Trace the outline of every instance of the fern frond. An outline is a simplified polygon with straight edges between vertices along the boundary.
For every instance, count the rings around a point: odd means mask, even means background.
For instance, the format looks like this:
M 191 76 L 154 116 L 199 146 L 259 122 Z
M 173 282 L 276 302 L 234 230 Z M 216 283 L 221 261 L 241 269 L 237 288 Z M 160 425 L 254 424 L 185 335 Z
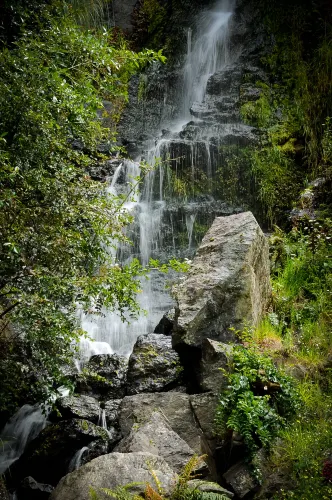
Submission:
M 164 498 L 156 491 L 155 491 L 149 483 L 147 483 L 144 495 L 145 496 L 145 500 L 164 500 Z
M 161 483 L 155 471 L 154 471 L 150 462 L 147 462 L 147 466 L 157 488 L 158 493 L 162 496 L 163 495 L 163 491 Z
M 89 489 L 89 495 L 91 500 L 100 500 L 100 499 L 95 490 L 91 487 Z
M 191 458 L 182 470 L 179 476 L 179 484 L 184 485 L 190 480 L 193 479 L 193 473 L 198 467 L 205 459 L 206 455 L 199 456 L 196 454 L 191 457 Z

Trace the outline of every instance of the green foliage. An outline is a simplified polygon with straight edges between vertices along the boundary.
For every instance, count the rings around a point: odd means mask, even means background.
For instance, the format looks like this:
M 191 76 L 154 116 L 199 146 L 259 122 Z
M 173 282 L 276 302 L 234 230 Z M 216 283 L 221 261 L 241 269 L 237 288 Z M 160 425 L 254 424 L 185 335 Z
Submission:
M 168 180 L 164 195 L 170 199 L 179 200 L 179 199 L 184 200 L 192 199 L 201 194 L 206 194 L 211 192 L 211 179 L 209 179 L 204 171 L 198 167 L 184 168 L 178 168 L 177 160 L 181 160 L 186 158 L 184 157 L 172 159 L 173 164 L 167 167 L 166 172 L 167 178 Z
M 99 27 L 102 25 L 110 26 L 110 0 L 69 0 L 67 3 L 67 7 L 69 11 L 73 12 L 73 14 L 78 23 L 84 26 L 91 27 Z
M 257 82 L 256 85 L 260 92 L 260 97 L 255 101 L 249 101 L 243 103 L 240 110 L 241 116 L 244 122 L 254 126 L 262 128 L 266 128 L 270 125 L 273 112 L 271 105 L 271 90 L 269 86 L 260 82 Z
M 264 61 L 277 78 L 281 81 L 281 92 L 287 94 L 292 106 L 298 110 L 299 123 L 301 131 L 305 138 L 306 152 L 310 166 L 315 174 L 324 167 L 320 164 L 322 156 L 322 139 L 324 131 L 323 125 L 327 117 L 332 115 L 332 26 L 330 10 L 324 1 L 317 2 L 317 8 L 313 6 L 312 2 L 290 2 L 269 0 L 268 5 L 263 1 L 261 7 L 265 17 L 265 24 L 277 41 L 273 53 L 266 57 Z
M 222 147 L 220 151 L 221 158 L 220 165 L 217 171 L 218 181 L 214 188 L 216 193 L 221 199 L 247 206 L 251 209 L 260 221 L 272 227 L 276 222 L 282 223 L 285 218 L 285 214 L 300 190 L 303 182 L 303 176 L 294 160 L 294 154 L 285 149 L 286 143 L 291 144 L 288 140 L 281 146 L 272 142 L 278 142 L 275 136 L 272 141 L 268 136 L 261 146 L 241 148 L 233 146 Z M 281 136 L 281 127 L 275 127 L 273 131 L 275 135 Z
M 279 439 L 274 442 L 271 452 L 269 470 L 292 481 L 293 487 L 279 493 L 273 498 L 296 499 L 330 499 L 332 493 L 331 484 L 322 476 L 325 462 L 329 464 L 331 459 L 332 435 L 330 422 L 332 414 L 332 387 L 330 363 L 332 348 L 332 306 L 331 293 L 332 277 L 331 266 L 332 248 L 331 221 L 327 219 L 322 221 L 302 218 L 288 235 L 277 228 L 271 239 L 272 247 L 271 251 L 273 296 L 273 311 L 265 321 L 265 326 L 259 328 L 259 333 L 254 332 L 254 339 L 259 338 L 259 347 L 265 347 L 273 336 L 278 339 L 277 352 L 269 352 L 288 370 L 300 367 L 305 377 L 297 384 L 297 392 L 301 404 L 291 424 L 279 430 Z
M 163 46 L 165 41 L 165 30 L 167 23 L 167 10 L 160 0 L 140 0 L 135 10 L 134 19 L 135 24 L 134 39 L 139 39 L 140 45 L 148 46 L 154 49 L 157 49 Z
M 301 177 L 300 172 L 293 159 L 279 147 L 270 145 L 252 150 L 250 157 L 250 170 L 254 180 L 255 188 L 260 205 L 259 209 L 269 224 L 270 227 L 277 222 L 283 220 L 286 210 L 291 206 L 293 201 L 300 190 L 303 180 L 303 174 Z
M 241 434 L 247 449 L 248 458 L 253 459 L 254 455 L 261 446 L 268 449 L 277 435 L 295 413 L 298 408 L 298 400 L 294 381 L 275 366 L 270 357 L 260 354 L 252 347 L 245 347 L 241 345 L 236 345 L 233 351 L 233 358 L 229 373 L 225 373 L 229 381 L 229 388 L 220 395 L 219 403 L 216 410 L 215 427 L 217 435 L 224 436 L 228 429 Z
M 252 198 L 252 180 L 250 170 L 248 167 L 251 155 L 251 150 L 248 148 L 243 148 L 236 146 L 222 146 L 220 149 L 220 155 L 221 159 L 219 168 L 217 170 L 216 175 L 217 181 L 214 186 L 214 191 L 217 196 L 232 203 L 246 203 L 253 206 L 254 202 Z
M 318 365 L 324 362 L 325 357 L 331 352 L 332 344 L 331 330 L 332 324 L 332 246 L 331 221 L 327 219 L 321 222 L 313 220 L 303 219 L 299 226 L 286 236 L 279 235 L 278 245 L 279 249 L 275 255 L 276 274 L 273 280 L 274 308 L 279 322 L 283 327 L 284 334 L 292 337 L 296 355 L 311 364 Z
M 127 98 L 127 84 L 131 74 L 160 57 L 151 51 L 136 54 L 125 47 L 110 46 L 111 35 L 106 31 L 93 34 L 78 27 L 69 15 L 55 9 L 51 5 L 38 22 L 38 31 L 22 28 L 19 38 L 10 49 L 4 47 L 0 54 L 0 161 L 1 167 L 0 190 L 0 319 L 16 324 L 15 329 L 22 329 L 30 359 L 39 375 L 39 380 L 29 380 L 34 396 L 42 399 L 55 383 L 63 383 L 60 369 L 73 355 L 72 343 L 82 334 L 76 315 L 78 305 L 85 311 L 100 313 L 102 307 L 118 310 L 122 316 L 128 308 L 135 316 L 139 309 L 136 299 L 140 284 L 134 279 L 144 273 L 138 261 L 134 260 L 130 265 L 119 267 L 106 248 L 115 245 L 117 241 L 126 241 L 122 228 L 132 220 L 123 209 L 124 199 L 107 194 L 106 186 L 91 179 L 87 172 L 89 167 L 103 159 L 96 150 L 101 142 L 110 146 L 114 143 L 116 122 Z M 15 403 L 18 388 L 7 383 L 1 389 L 1 411 Z M 18 375 L 15 354 L 8 358 L 8 348 L 2 347 L 6 360 L 0 367 L 6 381 L 12 372 Z M 102 102 L 104 98 L 113 104 L 108 119 L 114 124 L 111 130 L 102 126 L 105 113 Z M 1 342 L 5 347 L 9 338 L 2 334 Z
M 271 457 L 271 466 L 283 471 L 283 474 L 292 479 L 294 486 L 291 491 L 279 494 L 276 498 L 294 499 L 298 500 L 307 499 L 330 499 L 332 494 L 332 487 L 324 478 L 322 474 L 324 462 L 329 459 L 332 445 L 332 432 L 330 422 L 332 415 L 332 402 L 330 389 L 327 393 L 314 381 L 304 381 L 298 388 L 302 403 L 301 410 L 298 414 L 296 420 L 280 434 L 280 440 L 275 444 Z

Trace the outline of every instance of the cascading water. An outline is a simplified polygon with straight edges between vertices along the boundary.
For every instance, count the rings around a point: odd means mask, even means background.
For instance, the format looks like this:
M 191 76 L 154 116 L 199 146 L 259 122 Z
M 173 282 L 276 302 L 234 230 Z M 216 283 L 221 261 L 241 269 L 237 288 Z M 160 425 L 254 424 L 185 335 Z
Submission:
M 68 467 L 68 471 L 69 473 L 74 471 L 75 470 L 76 470 L 81 466 L 82 458 L 85 452 L 89 450 L 89 448 L 87 447 L 83 447 L 75 453 L 75 454 L 71 460 Z
M 42 411 L 39 405 L 32 406 L 30 405 L 24 405 L 8 422 L 1 433 L 0 438 L 1 445 L 0 458 L 0 475 L 7 470 L 7 468 L 21 456 L 28 442 L 35 438 L 46 425 L 47 419 L 45 415 Z
M 134 243 L 133 248 L 119 247 L 117 253 L 118 261 L 124 264 L 134 256 L 139 257 L 143 265 L 147 265 L 151 257 L 163 260 L 179 255 L 174 233 L 174 222 L 179 216 L 169 210 L 169 194 L 174 176 L 171 171 L 182 167 L 183 162 L 190 163 L 193 175 L 202 155 L 201 147 L 204 151 L 207 177 L 211 182 L 213 156 L 209 139 L 213 134 L 211 127 L 201 140 L 182 140 L 181 133 L 192 119 L 191 107 L 201 105 L 204 101 L 207 83 L 211 75 L 222 69 L 230 60 L 228 45 L 229 33 L 229 22 L 232 12 L 231 3 L 225 0 L 220 2 L 212 9 L 201 14 L 194 38 L 191 27 L 187 34 L 187 53 L 183 73 L 183 85 L 178 90 L 182 96 L 182 106 L 180 114 L 172 124 L 166 124 L 169 136 L 157 140 L 153 147 L 148 148 L 145 158 L 150 165 L 156 165 L 155 169 L 146 175 L 140 196 L 125 206 L 135 215 L 135 221 L 131 230 Z M 138 298 L 140 306 L 147 312 L 129 324 L 122 322 L 116 314 L 103 311 L 104 315 L 96 317 L 91 315 L 82 317 L 82 326 L 96 342 L 83 341 L 84 359 L 95 353 L 106 353 L 115 352 L 128 356 L 138 336 L 152 332 L 163 314 L 173 306 L 172 299 L 164 289 L 165 279 L 157 272 L 153 272 L 148 280 L 142 280 L 141 286 L 142 292 Z M 139 163 L 126 161 L 115 171 L 109 189 L 112 194 L 124 193 L 130 183 L 130 177 L 139 175 Z M 183 220 L 186 229 L 188 241 L 186 247 L 190 254 L 193 247 L 193 228 L 196 217 L 196 204 L 187 204 Z M 156 164 L 156 158 L 162 161 L 161 165 Z M 164 219 L 168 212 L 168 225 Z M 167 159 L 172 158 L 171 166 Z M 196 117 L 195 122 L 202 121 Z
M 106 430 L 107 430 L 107 426 L 106 413 L 105 409 L 102 409 L 101 407 L 98 421 L 98 425 Z
M 229 39 L 229 22 L 232 12 L 232 4 L 228 1 L 223 1 L 218 3 L 214 9 L 201 13 L 200 20 L 197 31 L 197 37 L 195 42 L 192 47 L 192 32 L 189 28 L 188 33 L 187 55 L 184 72 L 183 99 L 183 108 L 182 110 L 183 118 L 191 119 L 190 110 L 191 105 L 195 102 L 201 103 L 204 99 L 207 83 L 210 76 L 218 71 L 229 62 L 230 58 L 228 45 Z
M 47 424 L 47 418 L 51 409 L 51 404 L 46 404 L 43 408 L 37 404 L 33 406 L 29 405 L 22 406 L 10 419 L 5 426 L 0 435 L 0 441 L 1 445 L 0 452 L 0 475 L 4 473 L 10 465 L 16 461 L 22 454 L 27 444 L 36 437 L 44 429 Z M 69 390 L 64 387 L 57 388 L 58 396 L 64 397 L 69 394 Z M 51 400 L 55 401 L 56 397 Z

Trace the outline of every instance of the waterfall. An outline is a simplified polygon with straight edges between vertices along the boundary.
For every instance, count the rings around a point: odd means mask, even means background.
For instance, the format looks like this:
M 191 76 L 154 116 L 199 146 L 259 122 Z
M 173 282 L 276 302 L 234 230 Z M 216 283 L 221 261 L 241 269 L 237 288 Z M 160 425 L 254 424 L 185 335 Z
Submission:
M 37 404 L 32 406 L 27 404 L 21 407 L 10 419 L 5 426 L 0 435 L 0 441 L 1 445 L 0 452 L 0 475 L 6 471 L 10 465 L 16 461 L 23 453 L 27 444 L 38 436 L 41 431 L 47 426 L 47 418 L 51 410 L 51 403 L 46 403 L 43 408 Z M 69 390 L 62 386 L 57 389 L 58 396 L 63 397 L 68 396 Z M 55 395 L 50 402 L 57 400 Z
M 207 83 L 210 76 L 224 67 L 230 59 L 229 48 L 229 23 L 232 13 L 230 1 L 223 0 L 217 3 L 215 7 L 201 13 L 196 26 L 187 30 L 187 52 L 183 67 L 182 85 L 177 89 L 182 102 L 176 121 L 167 125 L 169 134 L 150 144 L 143 157 L 154 169 L 145 176 L 140 193 L 125 204 L 124 208 L 135 216 L 135 221 L 128 230 L 133 241 L 133 247 L 119 245 L 117 251 L 110 250 L 121 264 L 126 264 L 134 257 L 139 257 L 143 265 L 148 264 L 151 257 L 164 261 L 173 256 L 179 256 L 178 239 L 173 235 L 178 224 L 177 203 L 186 198 L 187 194 L 172 194 L 174 205 L 174 217 L 169 210 L 170 184 L 174 175 L 171 171 L 174 166 L 176 171 L 185 163 L 190 165 L 193 179 L 203 154 L 206 159 L 206 175 L 211 185 L 212 169 L 211 130 L 199 140 L 189 140 L 181 138 L 182 130 L 190 125 L 192 118 L 190 109 L 195 103 L 202 104 L 205 98 Z M 155 270 L 150 274 L 149 280 L 143 279 L 138 301 L 145 314 L 141 314 L 137 320 L 130 320 L 130 324 L 121 321 L 115 312 L 102 311 L 102 316 L 82 315 L 82 327 L 95 342 L 83 340 L 81 345 L 82 359 L 86 360 L 94 353 L 117 353 L 129 356 L 138 335 L 151 333 L 164 313 L 175 304 L 165 290 L 165 278 Z M 110 182 L 108 190 L 111 195 L 126 194 L 130 185 L 130 178 L 139 175 L 139 157 L 136 162 L 124 161 L 122 165 L 118 166 Z M 189 205 L 182 217 L 182 223 L 188 239 L 185 249 L 190 257 L 193 247 L 193 233 L 196 216 L 195 208 Z M 183 183 L 183 190 L 188 187 Z
M 46 415 L 43 413 L 39 405 L 23 405 L 6 424 L 0 436 L 1 447 L 0 452 L 0 475 L 14 462 L 20 457 L 28 443 L 37 436 L 46 425 L 47 419 Z
M 98 422 L 98 426 L 102 427 L 103 429 L 108 430 L 107 426 L 106 415 L 106 410 L 101 408 L 100 410 Z
M 75 454 L 71 460 L 68 467 L 68 471 L 69 473 L 72 472 L 80 467 L 81 465 L 82 458 L 84 454 L 89 448 L 87 447 L 83 447 L 75 453 Z
M 203 103 L 207 82 L 210 76 L 219 70 L 229 62 L 230 56 L 228 46 L 229 28 L 229 22 L 232 12 L 230 2 L 224 1 L 218 3 L 214 9 L 206 11 L 201 14 L 197 32 L 197 37 L 192 48 L 192 30 L 189 29 L 187 35 L 188 39 L 187 44 L 188 50 L 184 72 L 183 97 L 183 107 L 182 112 L 185 118 L 190 119 L 189 109 L 194 102 Z

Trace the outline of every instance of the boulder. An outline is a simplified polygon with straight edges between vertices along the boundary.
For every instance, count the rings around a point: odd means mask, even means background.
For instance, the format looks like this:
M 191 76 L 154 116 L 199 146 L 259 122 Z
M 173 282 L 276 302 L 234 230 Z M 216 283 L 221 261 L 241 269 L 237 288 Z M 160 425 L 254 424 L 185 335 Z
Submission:
M 37 438 L 30 442 L 25 451 L 18 461 L 12 466 L 10 476 L 14 479 L 21 479 L 30 475 L 38 482 L 48 483 L 54 486 L 67 473 L 71 460 L 78 450 L 84 447 L 88 447 L 94 443 L 94 452 L 91 457 L 95 457 L 97 451 L 99 455 L 108 453 L 111 449 L 112 441 L 108 432 L 104 429 L 86 420 L 72 419 L 48 426 L 41 432 Z
M 134 424 L 130 434 L 118 444 L 114 451 L 123 453 L 142 452 L 146 452 L 163 458 L 166 462 L 175 472 L 180 473 L 184 467 L 195 453 L 183 439 L 176 433 L 172 429 L 161 412 L 153 412 L 148 421 L 142 425 Z
M 166 335 L 171 335 L 173 330 L 174 322 L 175 309 L 173 307 L 172 309 L 165 313 L 153 332 L 156 333 Z
M 212 391 L 213 393 L 218 395 L 227 385 L 228 381 L 226 376 L 222 370 L 228 370 L 230 361 L 232 356 L 232 346 L 208 339 L 204 339 L 202 343 L 202 358 L 200 364 L 200 386 L 202 391 Z
M 201 432 L 196 423 L 190 404 L 189 395 L 176 392 L 141 394 L 125 397 L 122 402 L 120 408 L 119 421 L 121 432 L 124 437 L 129 434 L 134 424 L 142 425 L 149 420 L 154 411 L 159 411 L 167 418 L 167 422 L 171 427 L 197 454 L 201 454 L 201 448 L 200 444 Z
M 127 393 L 131 395 L 143 392 L 166 391 L 180 384 L 181 380 L 182 372 L 179 356 L 172 348 L 172 341 L 170 337 L 160 334 L 139 335 L 129 360 L 127 383 Z
M 126 384 L 128 361 L 126 357 L 115 354 L 102 354 L 92 356 L 89 361 L 85 366 L 83 373 L 79 378 L 77 382 L 76 391 L 82 394 L 98 397 L 97 398 L 106 400 L 113 399 L 121 399 L 126 394 Z
M 147 482 L 152 484 L 156 488 L 151 471 L 156 475 L 165 494 L 165 497 L 169 495 L 177 479 L 176 475 L 162 458 L 153 455 L 148 453 L 112 453 L 97 458 L 61 479 L 51 496 L 49 500 L 90 500 L 90 496 L 89 491 L 91 487 L 98 492 L 99 488 L 107 488 L 113 490 L 119 486 L 131 484 L 130 492 L 140 494 L 144 492 Z
M 231 486 L 238 498 L 242 499 L 248 494 L 256 491 L 259 486 L 257 482 L 253 477 L 248 468 L 247 465 L 242 462 L 239 462 L 230 468 L 223 476 L 224 480 Z
M 56 404 L 58 410 L 62 418 L 66 420 L 73 418 L 88 420 L 96 424 L 98 424 L 100 413 L 100 405 L 98 401 L 94 398 L 89 396 L 83 395 L 70 395 L 72 396 L 65 397 L 58 400 Z
M 54 488 L 53 486 L 47 484 L 39 483 L 30 476 L 24 479 L 21 484 L 17 492 L 18 498 L 24 500 L 47 500 Z
M 268 242 L 251 211 L 226 217 L 217 217 L 212 226 L 205 236 L 197 252 L 186 278 L 178 285 L 174 289 L 177 301 L 173 344 L 177 349 L 179 345 L 201 347 L 204 339 L 208 338 L 226 343 L 236 341 L 236 336 L 230 329 L 240 330 L 246 325 L 257 325 L 268 305 L 271 293 Z

